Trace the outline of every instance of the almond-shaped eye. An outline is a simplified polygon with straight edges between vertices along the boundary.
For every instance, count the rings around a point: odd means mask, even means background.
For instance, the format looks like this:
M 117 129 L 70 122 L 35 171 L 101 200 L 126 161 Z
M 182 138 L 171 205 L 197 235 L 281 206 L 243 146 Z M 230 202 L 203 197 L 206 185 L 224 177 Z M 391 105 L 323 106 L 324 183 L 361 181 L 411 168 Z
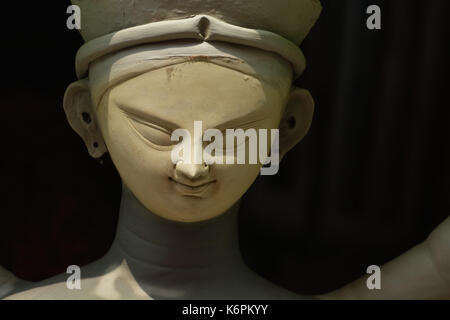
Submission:
M 171 133 L 167 130 L 151 124 L 145 124 L 130 118 L 132 124 L 137 131 L 146 139 L 152 143 L 159 146 L 171 146 L 177 143 L 176 141 L 171 141 Z

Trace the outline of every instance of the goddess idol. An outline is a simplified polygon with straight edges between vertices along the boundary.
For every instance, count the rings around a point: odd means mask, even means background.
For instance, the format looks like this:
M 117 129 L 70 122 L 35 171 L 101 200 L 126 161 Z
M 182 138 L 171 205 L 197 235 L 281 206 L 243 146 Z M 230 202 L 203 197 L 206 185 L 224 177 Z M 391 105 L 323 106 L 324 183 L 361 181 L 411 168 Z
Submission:
M 70 85 L 65 94 L 64 107 L 69 123 L 84 141 L 91 156 L 98 159 L 108 151 L 124 183 L 119 221 L 114 242 L 108 253 L 96 262 L 81 267 L 80 290 L 69 290 L 66 273 L 38 283 L 24 282 L 3 270 L 0 295 L 8 299 L 348 299 L 369 299 L 450 298 L 450 219 L 445 222 L 422 244 L 382 268 L 383 285 L 381 290 L 369 290 L 363 278 L 337 291 L 316 297 L 302 296 L 272 284 L 247 267 L 241 256 L 237 228 L 237 217 L 240 199 L 260 174 L 263 162 L 238 164 L 187 161 L 172 161 L 172 152 L 177 143 L 171 139 L 173 131 L 182 128 L 193 133 L 195 121 L 201 121 L 204 129 L 214 129 L 224 133 L 228 129 L 279 130 L 279 149 L 269 149 L 283 157 L 306 135 L 312 122 L 314 103 L 308 90 L 294 87 L 293 82 L 305 70 L 305 58 L 299 46 L 321 14 L 321 3 L 314 0 L 73 0 L 81 9 L 81 32 L 86 42 L 79 50 L 76 60 L 77 81 Z M 204 137 L 192 134 L 200 143 Z M 244 148 L 250 148 L 248 140 L 244 140 Z

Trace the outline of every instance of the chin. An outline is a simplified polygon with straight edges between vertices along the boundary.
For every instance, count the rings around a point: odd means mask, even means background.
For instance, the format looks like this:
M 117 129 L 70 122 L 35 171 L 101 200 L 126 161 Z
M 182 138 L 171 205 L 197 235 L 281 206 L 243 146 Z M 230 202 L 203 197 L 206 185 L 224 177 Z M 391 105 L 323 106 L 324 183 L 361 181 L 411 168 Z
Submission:
M 184 197 L 183 201 L 179 202 L 177 206 L 171 210 L 164 213 L 158 214 L 161 217 L 172 221 L 189 223 L 193 223 L 206 221 L 211 220 L 220 216 L 226 212 L 233 205 L 227 206 L 218 206 L 215 201 L 209 201 L 205 199 L 198 198 Z

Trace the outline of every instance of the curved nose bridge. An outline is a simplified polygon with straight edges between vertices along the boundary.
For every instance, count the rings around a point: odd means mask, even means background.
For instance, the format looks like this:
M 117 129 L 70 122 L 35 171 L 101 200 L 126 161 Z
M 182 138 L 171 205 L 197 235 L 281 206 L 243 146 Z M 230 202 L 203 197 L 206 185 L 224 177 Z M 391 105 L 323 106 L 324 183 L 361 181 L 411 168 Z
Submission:
M 176 165 L 175 169 L 176 173 L 177 176 L 181 176 L 188 179 L 193 180 L 206 176 L 209 172 L 209 166 L 206 164 L 187 164 L 180 162 Z

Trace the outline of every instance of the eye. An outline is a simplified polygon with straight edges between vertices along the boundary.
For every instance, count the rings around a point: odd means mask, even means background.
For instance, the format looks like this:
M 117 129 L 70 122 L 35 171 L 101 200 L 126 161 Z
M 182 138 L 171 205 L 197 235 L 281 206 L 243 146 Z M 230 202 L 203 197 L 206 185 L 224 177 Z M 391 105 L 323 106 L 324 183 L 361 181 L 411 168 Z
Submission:
M 146 139 L 150 142 L 158 146 L 171 146 L 177 143 L 176 141 L 171 141 L 171 132 L 168 130 L 151 123 L 145 123 L 140 121 L 136 119 L 130 118 L 130 121 L 132 125 L 138 132 L 140 134 Z

